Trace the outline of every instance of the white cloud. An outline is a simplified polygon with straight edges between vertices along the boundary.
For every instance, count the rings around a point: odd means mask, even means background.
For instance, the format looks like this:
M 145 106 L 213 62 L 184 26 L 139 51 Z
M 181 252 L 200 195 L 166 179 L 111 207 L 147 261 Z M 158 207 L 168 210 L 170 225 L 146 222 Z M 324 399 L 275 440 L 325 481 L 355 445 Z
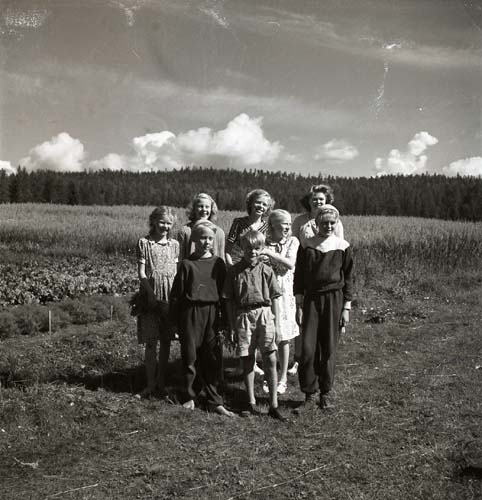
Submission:
M 262 128 L 262 118 L 255 118 L 251 119 L 247 114 L 242 113 L 228 123 L 227 127 L 223 130 L 212 134 L 210 145 L 208 142 L 207 149 L 208 153 L 220 156 L 225 156 L 233 160 L 239 165 L 246 166 L 264 163 L 270 164 L 277 159 L 283 147 L 277 142 L 272 143 L 265 138 Z
M 438 139 L 430 135 L 428 132 L 422 131 L 423 132 L 416 133 L 413 138 L 408 144 L 408 148 L 410 153 L 415 156 L 419 156 L 426 150 L 428 146 L 432 146 L 438 143 Z
M 86 170 L 90 171 L 109 170 L 114 171 L 129 170 L 129 164 L 128 160 L 126 156 L 114 153 L 110 153 L 101 159 L 90 162 Z
M 224 130 L 214 131 L 210 128 L 203 127 L 180 134 L 175 136 L 170 130 L 135 138 L 133 142 L 137 156 L 151 169 L 175 168 L 191 164 L 207 164 L 215 166 L 226 166 L 241 167 L 262 164 L 270 164 L 278 158 L 283 148 L 279 142 L 271 142 L 265 138 L 262 126 L 262 118 L 250 118 L 247 114 L 242 113 L 229 122 Z
M 57 171 L 83 171 L 83 166 L 82 164 L 85 157 L 84 146 L 79 140 L 72 138 L 67 132 L 62 132 L 50 140 L 38 145 L 31 149 L 28 156 L 20 160 L 21 166 L 26 168 L 27 171 L 34 171 L 43 169 Z
M 64 132 L 43 143 L 36 146 L 30 151 L 29 155 L 21 160 L 20 164 L 29 171 L 44 169 L 58 171 L 70 171 L 127 170 L 131 171 L 164 170 L 193 164 L 220 167 L 244 167 L 262 164 L 267 166 L 277 160 L 284 148 L 278 141 L 272 142 L 265 138 L 262 126 L 262 118 L 250 118 L 247 114 L 242 113 L 229 122 L 224 130 L 214 131 L 206 126 L 177 135 L 167 130 L 133 138 L 132 143 L 133 154 L 121 155 L 112 152 L 100 159 L 85 163 L 85 155 L 83 143 Z
M 332 139 L 318 148 L 314 156 L 315 161 L 316 160 L 345 161 L 350 161 L 359 155 L 357 148 L 346 141 L 342 139 Z
M 438 143 L 438 139 L 427 132 L 423 131 L 415 134 L 411 141 L 407 145 L 407 151 L 403 152 L 397 149 L 392 149 L 387 158 L 376 158 L 375 163 L 375 169 L 377 172 L 376 176 L 398 174 L 407 175 L 423 173 L 428 159 L 427 155 L 423 154 L 429 146 L 432 146 Z
M 0 160 L 0 170 L 4 170 L 8 176 L 9 175 L 16 173 L 16 169 L 13 167 L 9 161 Z
M 442 169 L 443 173 L 448 176 L 457 176 L 455 175 L 482 177 L 482 157 L 472 157 L 458 160 L 453 162 L 446 166 Z
M 162 131 L 164 132 L 146 134 L 146 135 L 134 138 L 132 142 L 137 155 L 147 167 L 155 166 L 163 156 L 170 156 L 169 152 L 171 149 L 171 143 L 175 136 L 172 132 L 168 131 Z

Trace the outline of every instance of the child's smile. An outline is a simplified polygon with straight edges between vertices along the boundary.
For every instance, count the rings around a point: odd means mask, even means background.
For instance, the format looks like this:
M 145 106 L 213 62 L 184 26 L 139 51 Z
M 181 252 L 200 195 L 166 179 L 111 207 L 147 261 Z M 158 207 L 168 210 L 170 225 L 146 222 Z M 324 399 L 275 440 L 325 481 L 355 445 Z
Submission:
M 326 213 L 316 219 L 316 221 L 318 228 L 318 235 L 324 237 L 328 237 L 334 234 L 335 228 L 337 223 L 337 219 L 335 215 L 328 213 Z
M 243 257 L 246 262 L 252 266 L 256 265 L 258 261 L 262 248 L 257 248 L 249 246 L 248 246 L 244 248 L 244 250 Z
M 320 192 L 316 192 L 312 194 L 310 201 L 310 205 L 313 211 L 321 207 L 326 204 L 326 197 L 324 193 Z
M 196 218 L 197 220 L 204 219 L 209 219 L 209 218 L 211 214 L 211 206 L 210 202 L 198 201 L 195 207 L 195 212 Z
M 291 223 L 289 222 L 278 222 L 274 224 L 273 223 L 272 232 L 272 237 L 275 241 L 279 241 L 289 236 L 291 229 Z
M 163 235 L 167 233 L 171 229 L 172 225 L 172 221 L 168 218 L 163 217 L 153 222 L 155 223 L 153 225 L 155 232 L 159 235 Z
M 252 210 L 255 214 L 260 215 L 262 215 L 266 213 L 269 206 L 269 202 L 265 195 L 254 200 Z

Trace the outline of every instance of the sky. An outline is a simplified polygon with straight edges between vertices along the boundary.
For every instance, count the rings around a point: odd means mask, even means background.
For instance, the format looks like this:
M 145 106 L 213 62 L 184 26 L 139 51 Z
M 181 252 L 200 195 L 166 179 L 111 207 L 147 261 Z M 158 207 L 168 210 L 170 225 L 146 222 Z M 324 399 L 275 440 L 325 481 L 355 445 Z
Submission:
M 369 176 L 400 174 L 482 175 L 482 0 L 81 0 L 0 0 L 0 167 L 13 174 L 19 164 L 28 170 L 91 171 L 102 169 L 137 171 L 168 170 L 190 165 L 293 172 L 304 175 Z

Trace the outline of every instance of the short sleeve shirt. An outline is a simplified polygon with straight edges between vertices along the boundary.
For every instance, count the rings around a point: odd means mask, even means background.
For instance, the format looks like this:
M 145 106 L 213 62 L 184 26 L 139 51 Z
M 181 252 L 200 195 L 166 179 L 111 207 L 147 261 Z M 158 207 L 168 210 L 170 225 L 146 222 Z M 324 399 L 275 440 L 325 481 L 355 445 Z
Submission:
M 270 306 L 273 299 L 280 297 L 282 293 L 273 270 L 267 264 L 260 262 L 252 267 L 242 260 L 234 265 L 229 269 L 223 292 L 223 297 L 234 302 L 238 307 L 261 306 Z

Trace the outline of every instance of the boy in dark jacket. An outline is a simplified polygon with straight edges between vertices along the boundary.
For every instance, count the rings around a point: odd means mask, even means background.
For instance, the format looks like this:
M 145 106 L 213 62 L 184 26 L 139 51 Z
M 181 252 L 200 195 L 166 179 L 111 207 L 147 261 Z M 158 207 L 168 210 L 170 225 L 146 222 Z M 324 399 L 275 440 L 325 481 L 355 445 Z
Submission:
M 300 389 L 305 393 L 305 403 L 294 412 L 299 413 L 316 405 L 318 393 L 320 409 L 330 409 L 332 405 L 328 396 L 333 386 L 337 345 L 341 329 L 348 323 L 352 297 L 352 275 L 353 265 L 352 250 L 348 242 L 334 235 L 339 213 L 334 206 L 326 204 L 320 210 L 315 219 L 319 233 L 305 241 L 298 251 L 294 279 L 294 291 L 297 306 L 296 319 L 302 330 L 302 349 L 299 370 Z

